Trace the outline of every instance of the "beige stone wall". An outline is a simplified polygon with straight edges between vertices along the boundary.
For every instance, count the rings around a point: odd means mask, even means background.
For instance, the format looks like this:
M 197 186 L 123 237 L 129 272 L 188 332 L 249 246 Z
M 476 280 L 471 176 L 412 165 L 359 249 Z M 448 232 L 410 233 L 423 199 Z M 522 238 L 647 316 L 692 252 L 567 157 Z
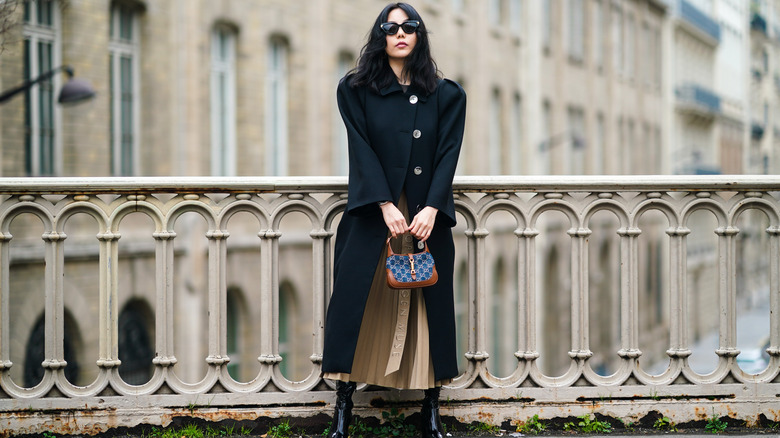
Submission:
M 24 95 L 18 95 L 0 106 L 2 136 L 0 134 L 2 149 L 0 151 L 2 167 L 2 176 L 21 176 L 24 170 Z M 0 61 L 0 83 L 5 91 L 23 82 L 23 59 L 22 32 L 21 26 L 14 26 L 9 30 L 8 34 L 4 35 L 5 43 Z M 16 13 L 21 21 L 22 8 L 17 8 Z

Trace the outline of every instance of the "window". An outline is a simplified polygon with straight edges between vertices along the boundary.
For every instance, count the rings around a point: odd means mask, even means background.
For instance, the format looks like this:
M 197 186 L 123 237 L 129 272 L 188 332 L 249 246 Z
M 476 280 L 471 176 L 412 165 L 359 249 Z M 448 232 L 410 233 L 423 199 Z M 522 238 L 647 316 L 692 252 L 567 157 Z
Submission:
M 633 174 L 649 174 L 654 173 L 654 157 L 656 153 L 654 150 L 653 133 L 649 124 L 644 122 L 642 129 L 643 133 L 642 137 L 637 142 L 640 147 L 637 151 L 636 156 L 634 159 L 635 167 Z
M 586 143 L 585 139 L 585 128 L 584 109 L 576 107 L 572 107 L 568 108 L 569 127 L 570 134 L 568 160 L 569 158 L 569 173 L 575 175 L 585 174 L 585 147 Z
M 463 175 L 467 169 L 467 165 L 472 163 L 467 164 L 465 159 L 459 159 L 456 169 L 456 175 Z M 464 90 L 468 90 L 468 85 L 467 87 L 466 81 L 462 76 L 456 77 L 456 82 L 460 84 L 464 89 Z
M 523 4 L 522 0 L 509 0 L 509 22 L 512 33 L 518 36 L 521 34 L 522 28 L 522 10 Z
M 333 108 L 333 118 L 334 132 L 333 145 L 332 166 L 334 175 L 348 175 L 348 155 L 347 132 L 337 107 L 335 99 L 333 99 L 334 104 Z M 350 53 L 342 52 L 339 56 L 337 66 L 335 83 L 346 75 L 349 70 L 353 68 L 354 64 L 354 58 Z
M 542 35 L 542 47 L 547 51 L 551 50 L 552 42 L 552 0 L 542 0 L 542 21 L 541 25 Z
M 606 130 L 605 119 L 603 113 L 599 113 L 596 118 L 596 123 L 595 138 L 591 148 L 593 163 L 592 174 L 604 174 L 604 167 L 603 163 L 604 159 L 604 153 L 606 137 Z
M 617 143 L 617 147 L 615 148 L 615 152 L 612 167 L 614 169 L 612 173 L 619 174 L 623 173 L 623 158 L 625 154 L 624 149 L 627 147 L 626 142 L 624 128 L 624 122 L 622 116 L 617 118 L 617 122 L 616 135 L 618 140 Z
M 648 86 L 652 85 L 652 64 L 655 52 L 653 36 L 652 35 L 651 29 L 648 23 L 643 23 L 641 39 L 642 52 L 648 56 L 638 58 L 640 65 L 638 71 L 638 75 L 643 76 L 644 84 Z
M 284 39 L 276 37 L 271 40 L 269 49 L 266 91 L 266 174 L 276 176 L 283 176 L 287 174 L 287 150 L 288 138 L 287 105 L 288 44 Z
M 585 3 L 580 0 L 569 0 L 568 4 L 569 20 L 569 25 L 565 27 L 568 31 L 568 46 L 570 58 L 576 61 L 582 61 L 584 56 L 584 29 L 584 11 Z
M 661 129 L 656 126 L 653 131 L 654 132 L 653 143 L 653 164 L 654 166 L 653 173 L 658 174 L 662 173 L 663 165 L 663 158 L 664 154 L 662 148 L 661 133 Z
M 452 10 L 454 14 L 459 14 L 463 13 L 464 9 L 464 0 L 452 0 L 451 2 L 452 6 Z
M 32 328 L 25 347 L 24 368 L 23 374 L 24 386 L 27 388 L 33 388 L 41 382 L 45 374 L 45 370 L 42 365 L 45 359 L 52 359 L 46 356 L 45 349 L 45 338 L 46 334 L 44 316 L 45 315 L 41 314 Z M 69 382 L 84 385 L 85 383 L 78 381 L 79 377 L 80 367 L 77 359 L 78 355 L 73 341 L 78 339 L 78 332 L 75 328 L 75 322 L 68 312 L 65 313 L 65 327 L 66 334 L 63 338 L 63 349 L 64 359 L 67 363 L 64 372 L 66 378 Z
M 217 176 L 231 176 L 236 174 L 236 116 L 235 112 L 236 100 L 235 72 L 236 68 L 236 61 L 235 50 L 236 38 L 235 33 L 228 26 L 218 26 L 212 31 L 211 48 L 211 77 L 210 92 L 211 108 L 211 174 Z
M 53 79 L 41 82 L 29 89 L 25 94 L 25 171 L 28 176 L 51 176 L 59 173 L 59 112 L 55 104 L 54 90 L 59 89 L 59 75 L 55 75 Z M 23 29 L 24 45 L 24 80 L 34 79 L 60 65 L 61 61 L 59 4 L 52 0 L 40 0 L 33 2 L 24 2 L 24 25 Z
M 762 68 L 764 73 L 768 73 L 769 71 L 769 55 L 767 50 L 763 48 L 762 53 Z
M 118 324 L 118 351 L 121 362 L 118 371 L 122 380 L 131 385 L 140 385 L 149 381 L 153 374 L 153 367 L 154 349 L 152 345 L 153 334 L 150 329 L 153 325 L 153 314 L 145 302 L 138 300 L 134 300 L 127 303 L 119 315 Z
M 490 107 L 489 130 L 488 172 L 492 175 L 497 175 L 502 173 L 502 146 L 503 138 L 501 130 L 502 109 L 501 108 L 501 96 L 499 90 L 493 90 Z
M 517 93 L 514 97 L 512 108 L 512 122 L 510 125 L 510 158 L 511 156 L 510 171 L 513 174 L 520 174 L 522 171 L 522 140 L 523 130 L 522 107 L 521 97 Z
M 634 120 L 628 120 L 627 124 L 626 139 L 624 148 L 625 154 L 623 165 L 625 174 L 633 174 L 636 170 L 636 166 L 635 162 L 641 149 L 635 139 L 634 124 Z
M 552 147 L 552 109 L 549 101 L 544 101 L 542 106 L 542 117 L 540 130 L 541 140 L 537 157 L 538 159 L 537 165 L 535 166 L 536 174 L 546 175 L 551 173 L 551 156 L 550 151 Z
M 625 55 L 624 57 L 625 65 L 624 71 L 627 77 L 631 78 L 634 74 L 635 27 L 635 21 L 633 16 L 629 15 L 627 19 L 626 27 L 624 35 L 625 37 L 625 47 L 624 45 Z
M 129 4 L 116 2 L 111 7 L 109 50 L 110 110 L 111 168 L 114 176 L 131 176 L 137 174 L 137 154 L 139 135 L 139 92 L 140 88 L 139 75 L 140 42 L 138 24 L 138 10 Z
M 504 0 L 490 0 L 489 5 L 489 21 L 492 26 L 499 26 L 503 24 L 504 20 Z
M 614 72 L 621 73 L 623 49 L 623 37 L 622 33 L 623 19 L 622 11 L 619 4 L 615 2 L 612 9 L 612 21 L 611 25 L 612 31 L 612 44 L 613 66 Z
M 663 62 L 661 32 L 659 28 L 655 28 L 653 33 L 654 35 L 654 50 L 653 54 L 654 60 L 654 85 L 660 90 L 662 79 L 662 68 Z
M 603 32 L 602 28 L 605 22 L 603 5 L 601 1 L 598 0 L 593 3 L 593 25 L 591 26 L 592 34 L 591 42 L 595 65 L 599 69 L 603 69 L 604 59 L 604 49 Z

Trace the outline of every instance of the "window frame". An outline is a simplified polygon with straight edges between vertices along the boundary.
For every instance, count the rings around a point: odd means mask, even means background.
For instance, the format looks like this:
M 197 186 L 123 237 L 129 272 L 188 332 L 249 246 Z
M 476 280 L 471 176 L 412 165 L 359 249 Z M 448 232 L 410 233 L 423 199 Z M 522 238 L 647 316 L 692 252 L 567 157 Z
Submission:
M 236 176 L 237 159 L 236 150 L 237 142 L 236 93 L 236 62 L 237 32 L 229 26 L 219 24 L 214 26 L 211 33 L 210 103 L 210 173 L 215 176 Z M 224 42 L 226 46 L 227 56 L 222 58 L 221 48 Z M 220 80 L 224 81 L 220 88 Z
M 25 91 L 25 174 L 29 176 L 54 176 L 62 174 L 62 115 L 56 100 L 56 91 L 62 87 L 61 75 L 55 74 L 51 79 L 41 82 Z M 51 25 L 43 25 L 38 20 L 40 2 L 26 2 L 22 31 L 25 47 L 23 57 L 25 80 L 34 79 L 47 72 L 62 65 L 62 22 L 59 2 L 55 0 L 46 0 L 47 4 L 51 5 Z M 43 89 L 48 89 L 50 96 L 49 100 L 51 135 L 49 150 L 45 151 L 41 139 L 45 116 L 43 104 Z M 50 44 L 49 68 L 42 70 L 40 48 L 43 43 Z M 43 160 L 49 162 L 44 165 Z
M 270 176 L 286 176 L 288 172 L 288 157 L 289 135 L 288 113 L 289 73 L 290 44 L 286 38 L 277 35 L 270 38 L 268 45 L 266 80 L 266 112 L 265 131 L 266 153 L 265 166 L 266 174 Z
M 141 89 L 140 70 L 141 43 L 140 36 L 140 10 L 132 5 L 115 1 L 110 4 L 109 51 L 109 91 L 110 113 L 110 141 L 111 149 L 110 161 L 111 175 L 116 176 L 135 176 L 140 174 L 139 163 Z M 131 89 L 130 114 L 132 118 L 130 130 L 132 137 L 129 147 L 130 163 L 124 159 L 123 130 L 123 124 L 125 113 L 122 107 L 122 77 L 122 62 L 125 58 L 130 60 Z M 125 40 L 116 37 L 120 31 L 121 10 L 130 11 L 131 40 Z

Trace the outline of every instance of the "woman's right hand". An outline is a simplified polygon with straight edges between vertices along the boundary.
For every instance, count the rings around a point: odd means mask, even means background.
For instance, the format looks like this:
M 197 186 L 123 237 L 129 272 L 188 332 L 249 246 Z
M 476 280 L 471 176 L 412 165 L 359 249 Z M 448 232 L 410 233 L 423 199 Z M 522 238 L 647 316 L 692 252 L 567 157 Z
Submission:
M 388 202 L 380 206 L 384 220 L 392 236 L 396 237 L 409 231 L 409 228 L 401 211 L 391 202 Z

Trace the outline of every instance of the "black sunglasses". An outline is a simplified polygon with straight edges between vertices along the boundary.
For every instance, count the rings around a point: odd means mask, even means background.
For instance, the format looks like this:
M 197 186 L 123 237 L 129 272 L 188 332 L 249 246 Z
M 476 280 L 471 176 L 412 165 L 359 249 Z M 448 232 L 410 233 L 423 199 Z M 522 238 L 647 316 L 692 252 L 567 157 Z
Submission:
M 405 22 L 401 24 L 391 22 L 381 23 L 380 28 L 388 35 L 394 35 L 398 32 L 399 28 L 403 30 L 404 33 L 408 34 L 415 33 L 421 22 L 415 20 L 405 21 Z

